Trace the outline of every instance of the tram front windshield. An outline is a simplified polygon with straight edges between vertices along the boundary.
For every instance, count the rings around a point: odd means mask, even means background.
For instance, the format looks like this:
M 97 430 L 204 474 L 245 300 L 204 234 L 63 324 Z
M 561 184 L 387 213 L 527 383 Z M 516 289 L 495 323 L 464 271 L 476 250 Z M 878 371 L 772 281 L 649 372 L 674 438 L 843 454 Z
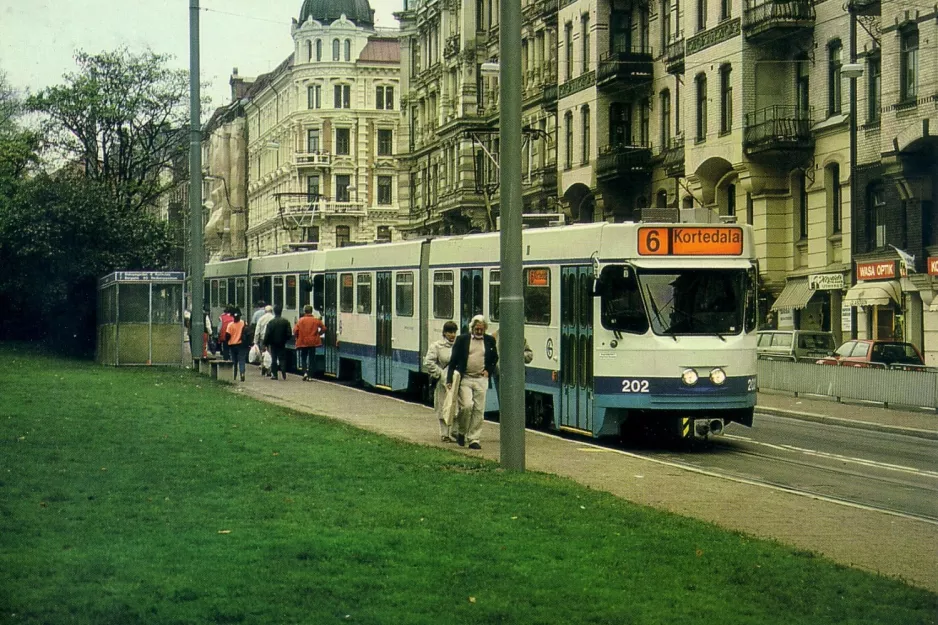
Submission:
M 602 296 L 602 325 L 612 330 L 643 333 L 650 327 L 656 335 L 734 335 L 743 332 L 746 318 L 754 315 L 754 299 L 750 296 L 752 277 L 749 271 L 742 269 L 698 269 L 658 270 L 622 267 L 620 271 L 612 272 L 616 279 L 604 281 Z M 608 272 L 604 271 L 605 277 L 610 277 Z

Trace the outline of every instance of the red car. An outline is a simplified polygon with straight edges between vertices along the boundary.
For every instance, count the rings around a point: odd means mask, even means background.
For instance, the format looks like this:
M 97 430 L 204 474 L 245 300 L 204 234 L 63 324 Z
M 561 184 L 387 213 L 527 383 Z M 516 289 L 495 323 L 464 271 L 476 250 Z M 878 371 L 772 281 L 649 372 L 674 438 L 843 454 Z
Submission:
M 862 339 L 847 341 L 836 350 L 832 356 L 817 360 L 816 364 L 883 368 L 908 366 L 910 369 L 924 366 L 923 358 L 915 346 L 909 343 L 892 341 Z

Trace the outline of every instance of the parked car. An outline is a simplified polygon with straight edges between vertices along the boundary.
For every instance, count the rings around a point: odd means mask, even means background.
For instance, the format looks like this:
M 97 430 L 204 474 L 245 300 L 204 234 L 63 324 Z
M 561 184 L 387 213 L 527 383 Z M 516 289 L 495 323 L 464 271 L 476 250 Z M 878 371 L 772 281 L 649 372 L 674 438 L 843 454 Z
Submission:
M 771 360 L 787 360 L 792 361 L 806 359 L 813 360 L 829 356 L 833 354 L 835 346 L 833 335 L 829 332 L 804 330 L 775 330 L 758 332 L 757 355 L 761 358 Z
M 904 368 L 917 369 L 925 366 L 922 356 L 915 346 L 910 343 L 892 341 L 861 339 L 848 341 L 835 350 L 834 354 L 830 357 L 817 360 L 817 364 L 850 366 L 859 367 L 895 368 Z

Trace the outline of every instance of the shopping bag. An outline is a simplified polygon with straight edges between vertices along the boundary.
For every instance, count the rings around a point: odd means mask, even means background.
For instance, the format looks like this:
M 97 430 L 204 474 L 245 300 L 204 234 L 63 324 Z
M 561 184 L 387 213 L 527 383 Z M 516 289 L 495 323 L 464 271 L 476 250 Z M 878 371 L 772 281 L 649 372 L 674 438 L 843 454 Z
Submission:
M 260 361 L 260 350 L 256 343 L 254 344 L 249 351 L 248 358 L 248 362 L 252 364 L 258 364 Z
M 442 419 L 447 426 L 451 426 L 454 422 L 459 409 L 459 387 L 461 376 L 458 371 L 453 371 L 452 383 L 448 389 L 443 402 L 442 411 Z
M 265 369 L 270 370 L 272 366 L 272 357 L 269 351 L 265 351 L 262 355 L 261 361 L 262 365 Z

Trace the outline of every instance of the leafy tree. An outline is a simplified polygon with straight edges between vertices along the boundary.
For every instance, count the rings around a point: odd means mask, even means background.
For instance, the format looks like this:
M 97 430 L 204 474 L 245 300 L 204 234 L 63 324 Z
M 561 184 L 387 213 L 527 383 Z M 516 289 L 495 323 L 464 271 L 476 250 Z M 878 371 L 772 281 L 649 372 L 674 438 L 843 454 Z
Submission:
M 167 224 L 158 221 L 146 211 L 135 211 L 119 205 L 102 183 L 77 176 L 41 174 L 24 182 L 10 202 L 0 207 L 0 274 L 0 301 L 5 314 L 0 317 L 0 338 L 45 339 L 64 351 L 87 354 L 94 346 L 97 279 L 116 269 L 161 269 L 168 257 L 170 244 Z
M 64 84 L 47 88 L 30 98 L 26 106 L 46 117 L 43 127 L 48 145 L 69 163 L 78 166 L 87 179 L 99 183 L 118 206 L 131 210 L 139 210 L 153 206 L 161 194 L 169 189 L 171 182 L 164 174 L 189 147 L 179 134 L 187 132 L 188 116 L 188 72 L 166 67 L 170 57 L 149 51 L 138 54 L 122 48 L 115 51 L 92 54 L 79 50 L 74 57 L 80 70 L 64 75 Z
M 34 170 L 39 163 L 39 135 L 22 127 L 18 121 L 24 110 L 23 103 L 16 92 L 7 84 L 5 74 L 0 73 L 0 203 L 8 200 L 15 192 L 16 187 L 29 171 Z

